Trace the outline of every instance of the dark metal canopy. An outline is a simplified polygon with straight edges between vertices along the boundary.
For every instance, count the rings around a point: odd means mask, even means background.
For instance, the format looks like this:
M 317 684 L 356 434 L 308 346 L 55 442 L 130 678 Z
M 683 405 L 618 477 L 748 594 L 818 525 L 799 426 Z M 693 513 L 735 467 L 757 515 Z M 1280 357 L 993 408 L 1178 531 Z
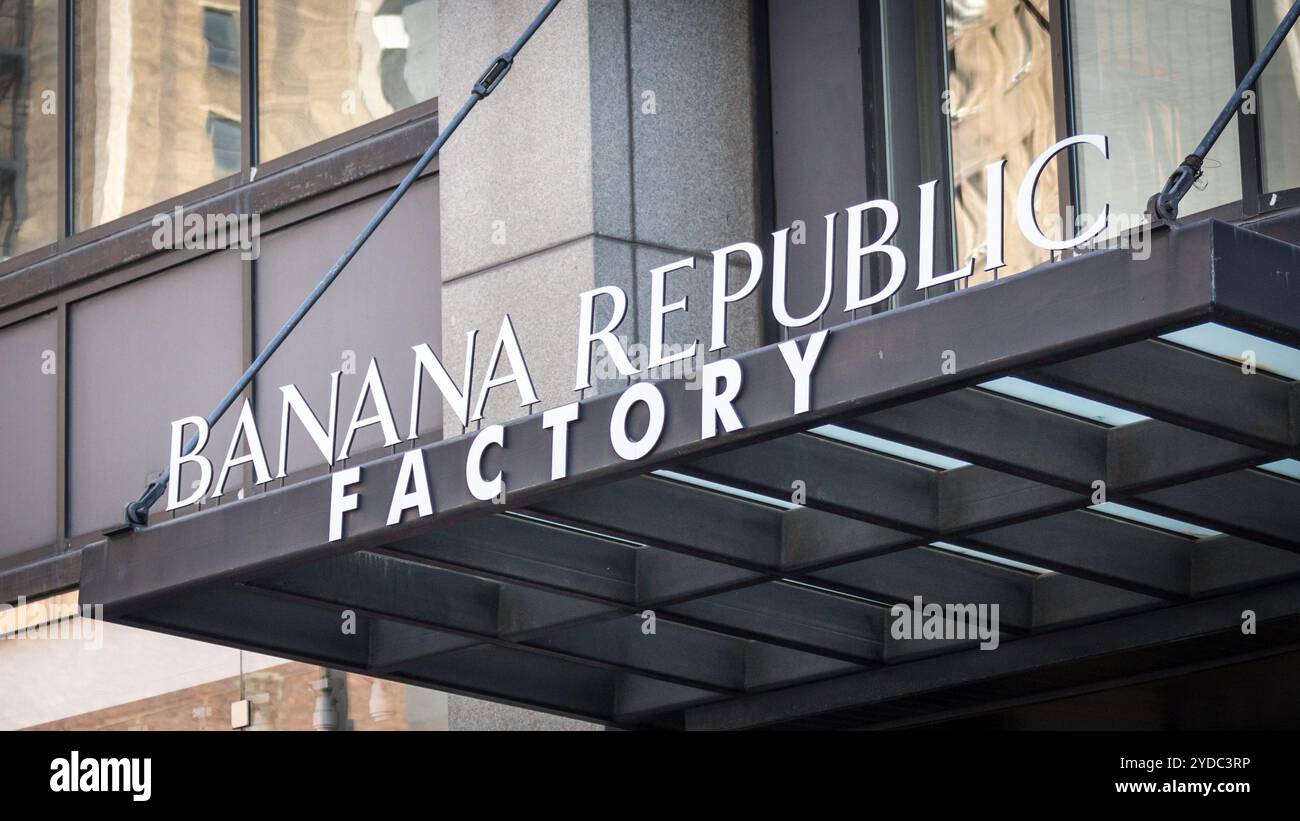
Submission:
M 809 412 L 790 415 L 790 376 L 775 346 L 744 353 L 745 383 L 735 406 L 746 427 L 700 442 L 700 393 L 679 382 L 660 382 L 668 408 L 663 438 L 647 459 L 625 463 L 612 451 L 607 431 L 616 394 L 587 399 L 569 433 L 569 478 L 549 481 L 550 435 L 533 415 L 506 425 L 506 448 L 492 451 L 510 489 L 506 506 L 473 500 L 463 483 L 469 436 L 424 447 L 437 505 L 436 515 L 386 527 L 387 498 L 368 499 L 348 520 L 345 539 L 326 541 L 330 477 L 322 476 L 100 541 L 83 554 L 81 595 L 113 621 L 626 727 L 896 727 L 1286 650 L 1300 640 L 1300 472 L 1300 383 L 1283 375 L 1300 347 L 1300 248 L 1225 223 L 1207 221 L 1155 232 L 1147 260 L 1122 250 L 1099 251 L 831 329 L 820 360 Z M 979 650 L 973 641 L 905 641 L 890 636 L 891 604 L 924 601 L 999 604 L 1001 632 L 998 650 Z M 402 453 L 362 466 L 368 487 L 393 488 Z M 345 608 L 359 614 L 356 636 L 339 629 Z M 1229 357 L 1259 358 L 1256 373 Z M 1254 614 L 1255 632 L 1242 632 L 1245 610 Z M 655 614 L 654 634 L 643 632 L 647 609 Z

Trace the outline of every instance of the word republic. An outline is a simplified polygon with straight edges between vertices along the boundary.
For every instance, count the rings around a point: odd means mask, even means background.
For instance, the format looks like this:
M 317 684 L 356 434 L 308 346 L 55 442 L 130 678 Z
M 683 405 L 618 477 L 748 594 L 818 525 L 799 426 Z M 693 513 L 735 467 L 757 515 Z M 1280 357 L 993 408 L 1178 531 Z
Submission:
M 372 358 L 340 444 L 336 446 L 340 370 L 331 374 L 329 403 L 322 422 L 294 384 L 282 386 L 277 471 L 272 475 L 249 401 L 245 400 L 214 486 L 212 462 L 202 452 L 211 434 L 205 418 L 192 416 L 172 422 L 167 511 L 193 504 L 206 496 L 221 497 L 232 469 L 248 463 L 259 486 L 286 475 L 290 423 L 296 419 L 329 465 L 349 458 L 357 432 L 377 426 L 388 448 L 403 442 L 377 362 Z M 695 256 L 651 270 L 648 357 L 635 366 L 615 331 L 627 316 L 628 298 L 622 287 L 604 286 L 580 294 L 574 392 L 591 389 L 593 352 L 598 344 L 621 376 L 630 377 L 697 357 L 700 340 L 665 350 L 665 321 L 670 314 L 688 311 L 688 298 L 666 302 L 667 276 L 696 270 Z M 458 383 L 427 343 L 414 346 L 411 399 L 405 441 L 418 439 L 422 384 L 430 379 L 463 427 L 482 420 L 490 392 L 513 385 L 523 408 L 540 402 L 509 314 L 502 321 L 475 398 L 472 393 L 477 331 L 467 332 L 463 370 Z M 899 224 L 899 209 L 888 199 L 875 199 L 846 209 L 844 312 L 852 313 L 892 297 L 906 281 L 908 262 L 902 250 L 891 243 Z M 764 273 L 764 252 L 756 243 L 742 242 L 712 251 L 709 353 L 727 349 L 727 308 L 755 292 Z M 666 400 L 654 382 L 639 382 L 621 392 L 607 433 L 614 452 L 627 461 L 642 459 L 655 448 L 664 430 Z M 1108 206 L 1090 227 L 1070 239 L 1050 240 L 1038 224 L 1033 205 L 1037 183 L 1050 160 L 1073 144 L 1092 146 L 1108 158 L 1108 139 L 1097 134 L 1064 139 L 1036 158 L 1019 190 L 1015 210 L 1019 230 L 1037 247 L 1060 251 L 1085 245 L 1107 228 Z M 828 310 L 834 287 L 838 212 L 826 215 L 825 273 L 820 304 L 806 316 L 791 316 L 786 298 L 788 228 L 773 232 L 770 293 L 772 314 L 785 328 L 798 329 L 814 323 Z M 736 359 L 720 359 L 700 367 L 700 440 L 744 427 L 732 404 L 743 388 L 744 372 Z M 938 275 L 934 273 L 935 180 L 921 185 L 917 291 L 962 279 L 974 274 L 973 258 L 962 269 Z M 790 409 L 796 415 L 810 409 L 811 379 L 828 332 L 812 333 L 802 349 L 793 339 L 778 346 L 791 380 Z M 415 509 L 421 517 L 434 513 L 420 451 L 407 451 L 392 495 L 388 524 L 397 524 L 405 511 Z M 504 426 L 491 424 L 477 432 L 468 453 L 464 482 L 476 500 L 502 499 L 506 490 L 501 472 L 485 477 L 482 463 L 489 447 L 504 448 Z M 985 167 L 988 200 L 986 272 L 1004 267 L 1004 161 Z M 544 411 L 539 424 L 552 436 L 551 479 L 566 477 L 568 429 L 581 415 L 578 402 Z M 333 473 L 329 540 L 341 539 L 343 513 L 357 509 L 359 494 L 344 491 L 361 480 L 359 467 Z M 879 254 L 888 263 L 889 279 L 877 293 L 863 294 L 864 259 Z M 740 289 L 728 291 L 732 256 L 746 256 L 750 273 Z M 190 495 L 181 499 L 179 478 L 184 464 L 197 465 L 201 475 Z M 879 237 L 864 242 L 865 219 L 871 210 L 883 213 L 886 223 Z M 648 412 L 649 426 L 637 436 L 628 431 L 629 416 L 639 404 Z M 195 427 L 195 447 L 183 450 L 184 433 Z M 596 328 L 595 316 L 607 308 L 609 319 Z

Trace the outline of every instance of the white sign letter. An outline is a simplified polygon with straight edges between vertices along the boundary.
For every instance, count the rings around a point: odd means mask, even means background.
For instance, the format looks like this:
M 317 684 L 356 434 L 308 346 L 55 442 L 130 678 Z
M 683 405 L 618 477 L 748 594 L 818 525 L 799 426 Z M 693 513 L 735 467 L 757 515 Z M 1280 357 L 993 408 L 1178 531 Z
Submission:
M 731 432 L 739 429 L 743 426 L 732 404 L 740 391 L 742 384 L 742 372 L 739 362 L 733 359 L 724 359 L 703 365 L 701 374 L 702 380 L 701 405 L 701 439 L 709 439 L 717 435 L 717 422 L 721 419 L 725 432 Z M 725 388 L 719 393 L 719 381 L 726 382 Z
M 663 356 L 662 351 L 665 328 L 665 318 L 668 313 L 687 310 L 688 304 L 688 296 L 670 304 L 665 304 L 666 276 L 670 272 L 686 268 L 693 268 L 696 260 L 692 257 L 651 270 L 650 343 L 647 368 L 653 369 L 678 361 L 695 357 L 697 343 L 693 341 L 689 348 L 671 356 Z
M 741 242 L 713 252 L 713 273 L 711 339 L 709 350 L 714 351 L 727 348 L 726 335 L 727 305 L 740 300 L 749 295 L 759 283 L 763 270 L 763 256 L 761 248 L 753 243 Z M 729 278 L 728 258 L 732 253 L 743 253 L 748 254 L 750 271 L 749 276 L 744 286 L 734 294 L 728 294 L 726 289 Z
M 282 478 L 286 475 L 289 441 L 289 422 L 291 409 L 300 422 L 329 465 L 333 466 L 339 381 L 341 376 L 341 370 L 331 373 L 331 384 L 328 419 L 328 429 L 320 423 L 294 384 L 281 386 L 282 398 L 282 408 L 279 433 L 280 437 L 279 446 L 278 473 L 275 478 Z
M 591 387 L 591 347 L 597 340 L 604 345 L 607 355 L 623 376 L 631 376 L 637 373 L 621 344 L 612 332 L 623 321 L 627 308 L 627 298 L 625 292 L 617 286 L 605 286 L 580 294 L 581 301 L 575 391 L 580 391 Z M 595 297 L 604 294 L 613 300 L 611 319 L 601 331 L 592 331 Z
M 665 421 L 665 406 L 662 394 L 655 384 L 650 382 L 638 382 L 621 393 L 612 412 L 610 427 L 611 442 L 617 454 L 625 460 L 632 461 L 647 455 L 657 443 L 662 433 Z M 627 433 L 627 418 L 633 406 L 639 402 L 646 405 L 650 415 L 648 427 L 642 437 L 634 442 Z
M 331 489 L 329 535 L 329 541 L 335 541 L 341 539 L 343 534 L 343 514 L 357 509 L 359 502 L 359 494 L 353 493 L 349 494 L 343 492 L 347 487 L 360 481 L 361 467 L 357 466 L 336 472 L 331 475 Z
M 920 201 L 920 225 L 918 271 L 918 284 L 915 290 L 925 290 L 926 288 L 969 277 L 973 272 L 974 259 L 970 259 L 964 267 L 956 271 L 935 277 L 934 273 L 935 190 L 938 181 L 930 181 L 919 186 L 921 196 Z
M 1001 160 L 986 166 L 985 173 L 987 194 L 986 201 L 987 214 L 986 255 L 985 272 L 995 271 L 1006 265 L 1004 257 L 1004 184 L 1006 160 Z
M 520 396 L 520 408 L 537 403 L 539 399 L 535 391 L 517 338 L 508 313 L 503 319 L 497 340 L 487 365 L 485 381 L 479 395 L 471 421 L 482 419 L 485 405 L 491 388 L 515 382 Z M 494 375 L 503 351 L 506 355 L 511 370 L 500 378 Z
M 504 488 L 502 474 L 499 470 L 492 479 L 485 478 L 482 473 L 482 461 L 484 453 L 490 445 L 504 446 L 504 427 L 498 423 L 482 429 L 474 438 L 467 457 L 465 472 L 467 485 L 474 498 L 484 501 L 489 501 L 500 495 Z
M 465 361 L 463 373 L 464 391 L 460 390 L 442 363 L 426 343 L 412 347 L 416 357 L 412 387 L 412 399 L 408 440 L 417 439 L 419 412 L 421 398 L 421 373 L 428 373 L 442 396 L 450 406 L 463 427 L 468 423 L 469 399 L 472 382 L 472 371 L 477 330 L 466 332 Z
M 388 516 L 387 525 L 393 525 L 399 523 L 405 510 L 416 507 L 421 518 L 432 514 L 433 508 L 422 450 L 416 449 L 405 452 L 400 468 Z
M 905 279 L 907 266 L 906 258 L 901 250 L 887 243 L 893 238 L 899 224 L 899 210 L 891 200 L 878 199 L 848 208 L 847 255 L 847 295 L 845 312 L 849 312 L 875 304 L 889 298 L 901 287 Z M 885 287 L 876 295 L 865 298 L 861 297 L 863 258 L 872 253 L 885 253 L 890 259 L 890 278 Z M 878 239 L 866 246 L 862 246 L 863 219 L 865 211 L 876 209 L 884 212 L 886 219 L 884 231 Z
M 579 418 L 579 405 L 577 402 L 544 411 L 542 425 L 544 429 L 552 430 L 551 480 L 562 479 L 567 475 L 567 441 L 568 425 Z
M 803 353 L 799 353 L 797 340 L 790 340 L 780 343 L 778 347 L 788 368 L 794 379 L 794 414 L 806 413 L 810 408 L 811 375 L 822 350 L 828 331 L 822 330 L 811 335 Z
M 358 397 L 338 459 L 348 459 L 355 434 L 360 429 L 376 424 L 380 424 L 384 437 L 384 446 L 389 447 L 397 444 L 400 440 L 377 363 L 375 359 L 371 357 L 361 392 Z M 368 396 L 373 396 L 376 412 L 372 417 L 361 418 Z
M 834 243 L 836 213 L 825 215 L 826 229 L 825 260 L 823 294 L 821 300 L 815 310 L 803 317 L 794 317 L 790 315 L 786 302 L 788 228 L 773 233 L 772 302 L 773 315 L 784 327 L 795 328 L 810 324 L 818 319 L 827 310 L 833 289 Z
M 195 503 L 207 493 L 212 477 L 212 463 L 200 454 L 209 437 L 209 428 L 204 417 L 191 416 L 172 422 L 172 429 L 169 466 L 168 502 L 165 510 L 169 511 Z M 198 463 L 201 477 L 197 487 L 191 495 L 182 500 L 178 498 L 182 464 L 188 462 Z M 191 425 L 197 427 L 198 437 L 195 447 L 189 455 L 182 456 L 184 427 Z
M 220 497 L 224 491 L 225 484 L 232 467 L 251 462 L 254 467 L 254 483 L 260 485 L 269 482 L 271 478 L 253 415 L 250 401 L 246 398 L 243 403 L 229 447 L 213 493 L 214 498 Z M 241 437 L 247 441 L 249 453 L 236 459 L 234 455 Z
M 1016 208 L 1017 218 L 1021 232 L 1035 246 L 1049 250 L 1065 250 L 1084 244 L 1102 232 L 1108 223 L 1109 203 L 1103 206 L 1101 214 L 1089 229 L 1073 239 L 1051 240 L 1043 234 L 1038 224 L 1034 206 L 1037 183 L 1048 163 L 1059 153 L 1072 145 L 1081 144 L 1091 145 L 1099 150 L 1105 159 L 1109 159 L 1108 138 L 1101 135 L 1078 135 L 1061 140 L 1040 155 L 1029 169 L 1019 191 Z

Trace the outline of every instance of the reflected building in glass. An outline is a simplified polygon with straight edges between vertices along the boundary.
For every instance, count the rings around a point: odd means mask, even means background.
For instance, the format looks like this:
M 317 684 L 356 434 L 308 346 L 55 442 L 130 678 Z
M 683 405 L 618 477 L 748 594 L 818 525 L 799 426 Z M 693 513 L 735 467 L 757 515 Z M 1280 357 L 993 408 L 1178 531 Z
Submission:
M 239 3 L 227 0 L 79 0 L 75 33 L 75 227 L 90 228 L 157 204 L 239 172 L 242 166 L 241 28 Z M 437 96 L 437 0 L 352 0 L 272 0 L 259 3 L 259 163 L 272 160 Z
M 259 154 L 262 161 L 272 160 L 438 96 L 438 0 L 262 0 L 259 4 Z
M 1004 161 L 1008 181 L 1022 180 L 1034 159 L 1056 141 L 1049 5 L 1038 0 L 947 0 L 946 28 L 948 60 L 947 113 L 951 131 L 951 159 L 957 265 L 974 258 L 976 274 L 966 284 L 973 285 L 994 277 L 983 270 L 987 261 L 986 234 L 987 224 L 985 166 Z M 1036 191 L 1035 206 L 1047 234 L 1060 236 L 1059 167 L 1054 163 L 1047 168 Z M 1049 259 L 1049 255 L 1014 230 L 1005 232 L 1004 274 L 1027 270 Z M 1058 217 L 1053 230 L 1050 217 Z
M 167 201 L 239 170 L 230 160 L 241 118 L 240 62 L 229 51 L 238 44 L 238 3 L 214 3 L 184 0 L 80 0 L 75 17 L 74 202 L 75 228 L 85 230 Z
M 0 261 L 53 242 L 58 237 L 58 94 L 58 0 L 10 0 L 0 5 Z

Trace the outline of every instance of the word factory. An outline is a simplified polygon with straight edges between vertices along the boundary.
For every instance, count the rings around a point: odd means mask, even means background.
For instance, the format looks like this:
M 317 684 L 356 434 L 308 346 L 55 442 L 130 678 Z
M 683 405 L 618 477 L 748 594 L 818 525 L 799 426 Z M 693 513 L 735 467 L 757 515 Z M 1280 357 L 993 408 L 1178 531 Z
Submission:
M 272 475 L 249 401 L 245 399 L 214 486 L 212 462 L 202 454 L 211 433 L 204 417 L 190 416 L 171 423 L 170 476 L 178 479 L 185 464 L 197 467 L 200 476 L 189 496 L 182 498 L 179 480 L 169 484 L 167 511 L 223 496 L 232 468 L 250 464 L 256 486 L 286 476 L 290 422 L 295 419 L 330 466 L 349 457 L 357 432 L 377 426 L 387 448 L 403 442 L 377 362 L 372 358 L 340 444 L 336 447 L 340 370 L 330 375 L 330 400 L 322 421 L 293 383 L 282 387 L 277 471 Z M 651 270 L 650 338 L 647 361 L 636 367 L 615 333 L 627 313 L 628 299 L 624 289 L 609 285 L 581 293 L 574 389 L 579 394 L 591 387 L 592 354 L 598 343 L 621 375 L 629 377 L 696 357 L 699 340 L 672 353 L 664 352 L 665 319 L 671 314 L 688 311 L 688 299 L 665 302 L 667 276 L 696 270 L 696 259 L 691 257 Z M 459 384 L 428 344 L 415 345 L 406 441 L 418 439 L 422 385 L 430 379 L 463 427 L 482 420 L 490 392 L 513 385 L 523 408 L 539 403 L 512 320 L 506 314 L 482 373 L 481 386 L 470 404 L 477 331 L 467 333 L 464 367 Z M 899 210 L 889 199 L 875 199 L 846 209 L 844 312 L 851 312 L 886 301 L 902 287 L 907 275 L 907 257 L 892 241 L 899 225 Z M 665 396 L 656 382 L 641 381 L 622 391 L 609 417 L 608 441 L 621 460 L 634 461 L 649 455 L 659 442 L 665 426 Z M 756 243 L 742 242 L 712 251 L 711 329 L 708 352 L 727 350 L 727 308 L 754 293 L 764 272 L 764 253 Z M 1037 247 L 1058 251 L 1081 247 L 1106 230 L 1108 209 L 1073 238 L 1054 240 L 1044 234 L 1033 211 L 1038 180 L 1053 157 L 1074 145 L 1090 146 L 1109 158 L 1106 136 L 1080 135 L 1061 141 L 1036 158 L 1019 190 L 1014 209 L 1019 231 Z M 699 379 L 699 440 L 706 440 L 745 426 L 734 405 L 747 380 L 742 360 L 726 358 L 703 364 Z M 820 304 L 806 316 L 791 316 L 786 303 L 788 228 L 773 232 L 770 291 L 772 315 L 786 328 L 803 328 L 815 322 L 831 307 L 838 212 L 826 215 L 825 280 Z M 406 451 L 389 499 L 388 525 L 400 523 L 410 510 L 420 517 L 434 515 L 435 506 L 422 450 Z M 829 331 L 778 345 L 789 382 L 788 412 L 796 415 L 810 410 L 814 374 Z M 503 500 L 507 489 L 502 470 L 485 475 L 489 451 L 507 448 L 504 426 L 483 426 L 472 437 L 464 467 L 464 486 L 477 501 Z M 917 290 L 965 279 L 973 274 L 973 259 L 956 272 L 934 274 L 935 185 L 933 181 L 921 185 Z M 575 402 L 543 411 L 537 423 L 550 437 L 550 478 L 557 481 L 568 475 L 569 427 L 580 420 L 584 403 Z M 1004 161 L 986 167 L 988 197 L 987 272 L 1004 267 Z M 346 490 L 361 481 L 359 466 L 332 473 L 329 540 L 342 539 L 344 514 L 358 509 L 361 493 Z M 877 293 L 862 294 L 864 259 L 881 254 L 890 275 Z M 749 273 L 742 288 L 728 291 L 728 274 L 732 257 L 747 257 Z M 871 211 L 883 213 L 885 224 L 879 238 L 864 243 L 864 221 Z M 187 453 L 183 446 L 189 428 L 196 430 L 195 446 Z M 598 311 L 608 309 L 609 320 L 594 328 Z

